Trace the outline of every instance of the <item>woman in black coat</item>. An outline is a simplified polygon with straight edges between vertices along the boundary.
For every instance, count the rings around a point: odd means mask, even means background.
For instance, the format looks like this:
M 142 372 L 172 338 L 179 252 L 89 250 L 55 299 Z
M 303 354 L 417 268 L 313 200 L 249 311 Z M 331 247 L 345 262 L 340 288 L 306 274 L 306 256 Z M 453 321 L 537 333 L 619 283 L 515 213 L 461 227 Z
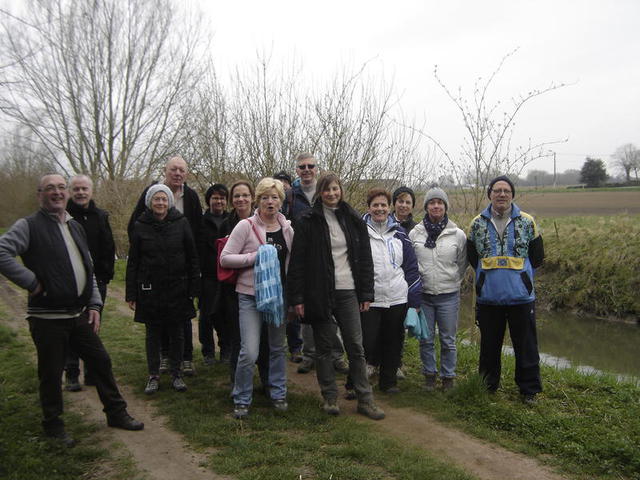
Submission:
M 158 184 L 149 188 L 145 198 L 146 210 L 135 223 L 131 240 L 126 275 L 126 300 L 135 313 L 134 320 L 146 325 L 146 349 L 149 377 L 145 390 L 147 394 L 155 393 L 159 387 L 160 347 L 163 329 L 168 333 L 170 341 L 169 354 L 173 388 L 178 391 L 186 391 L 180 368 L 184 344 L 183 323 L 196 315 L 192 299 L 197 295 L 200 280 L 197 251 L 188 221 L 174 206 L 173 193 L 164 185 Z
M 327 172 L 319 178 L 316 188 L 316 197 L 313 207 L 301 215 L 296 225 L 287 281 L 287 293 L 289 301 L 302 321 L 312 325 L 316 349 L 316 372 L 324 402 L 323 410 L 330 415 L 339 415 L 337 400 L 338 391 L 335 380 L 335 372 L 331 355 L 334 330 L 331 323 L 334 317 L 341 331 L 345 349 L 349 359 L 349 374 L 358 398 L 358 412 L 377 420 L 384 418 L 384 412 L 374 404 L 371 387 L 367 379 L 360 318 L 360 312 L 368 310 L 370 302 L 374 301 L 374 284 L 373 265 L 367 228 L 360 216 L 343 199 L 342 185 L 336 173 Z

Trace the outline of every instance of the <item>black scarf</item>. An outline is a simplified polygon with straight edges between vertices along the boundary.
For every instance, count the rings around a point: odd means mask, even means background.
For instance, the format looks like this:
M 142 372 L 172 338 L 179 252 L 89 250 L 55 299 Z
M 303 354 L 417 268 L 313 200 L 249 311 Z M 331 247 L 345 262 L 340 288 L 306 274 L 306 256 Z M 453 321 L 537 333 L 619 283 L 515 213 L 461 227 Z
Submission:
M 428 236 L 425 242 L 425 247 L 431 249 L 435 248 L 437 239 L 446 226 L 448 222 L 448 216 L 445 214 L 443 218 L 440 222 L 433 224 L 429 219 L 428 215 L 425 216 L 423 220 L 423 224 L 428 235 Z

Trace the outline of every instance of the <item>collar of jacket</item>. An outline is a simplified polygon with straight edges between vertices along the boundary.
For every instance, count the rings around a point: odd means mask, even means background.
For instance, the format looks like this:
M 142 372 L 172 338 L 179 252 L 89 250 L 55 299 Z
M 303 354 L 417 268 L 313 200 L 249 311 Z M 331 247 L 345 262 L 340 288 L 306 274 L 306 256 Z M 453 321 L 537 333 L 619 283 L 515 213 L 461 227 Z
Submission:
M 521 213 L 520 209 L 516 203 L 512 203 L 511 205 L 512 209 L 510 217 L 512 219 L 519 217 Z M 485 218 L 489 220 L 491 220 L 492 216 L 491 211 L 491 203 L 489 203 L 489 205 L 482 211 L 480 215 Z
M 162 220 L 156 219 L 151 210 L 146 208 L 144 213 L 140 217 L 138 220 L 142 223 L 154 224 L 154 223 L 158 224 L 162 223 L 175 221 L 184 216 L 183 214 L 174 207 L 169 209 L 166 217 Z
M 93 199 L 90 200 L 87 208 L 86 209 L 81 206 L 77 204 L 71 199 L 69 199 L 67 205 L 67 209 L 73 216 L 73 214 L 96 213 L 97 209 L 96 205 Z

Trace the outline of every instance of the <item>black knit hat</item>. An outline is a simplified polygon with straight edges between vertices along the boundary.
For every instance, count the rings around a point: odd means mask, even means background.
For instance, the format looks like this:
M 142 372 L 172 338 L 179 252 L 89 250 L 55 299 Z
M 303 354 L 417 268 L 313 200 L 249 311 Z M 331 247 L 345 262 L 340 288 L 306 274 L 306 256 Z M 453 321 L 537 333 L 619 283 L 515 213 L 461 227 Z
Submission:
M 401 194 L 405 193 L 409 194 L 412 199 L 413 206 L 415 207 L 416 201 L 415 195 L 414 191 L 410 188 L 405 186 L 401 186 L 394 191 L 392 197 L 392 205 L 395 205 L 397 199 Z
M 490 195 L 493 188 L 494 184 L 500 181 L 503 181 L 509 184 L 512 192 L 512 198 L 515 198 L 515 187 L 512 181 L 506 176 L 502 175 L 502 176 L 495 177 L 489 184 L 487 192 L 487 195 L 490 200 Z
M 225 197 L 228 197 L 228 189 L 225 185 L 220 183 L 215 183 L 217 184 L 214 184 L 208 188 L 205 194 L 205 201 L 208 209 L 208 207 L 210 200 L 210 199 L 214 192 L 218 192 L 222 193 Z
M 292 179 L 292 178 L 287 172 L 283 170 L 274 174 L 273 177 L 274 179 L 287 181 L 289 185 L 291 185 L 293 180 Z

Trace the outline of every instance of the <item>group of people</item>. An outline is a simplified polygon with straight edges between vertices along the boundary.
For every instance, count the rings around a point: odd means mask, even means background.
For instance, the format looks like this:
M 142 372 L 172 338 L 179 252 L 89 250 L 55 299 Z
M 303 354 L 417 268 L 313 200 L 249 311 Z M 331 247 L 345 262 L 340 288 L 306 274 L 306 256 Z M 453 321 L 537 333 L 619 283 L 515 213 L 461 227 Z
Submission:
M 469 264 L 475 269 L 476 309 L 481 338 L 479 370 L 491 392 L 499 388 L 501 347 L 508 323 L 516 359 L 516 381 L 525 402 L 533 403 L 541 388 L 535 321 L 533 274 L 544 258 L 542 239 L 533 218 L 514 204 L 515 186 L 504 175 L 491 181 L 486 192 L 491 204 L 473 220 L 468 236 L 448 217 L 449 195 L 437 186 L 425 192 L 423 221 L 414 222 L 415 193 L 407 186 L 396 189 L 372 188 L 366 196 L 367 211 L 361 216 L 346 201 L 341 179 L 331 171 L 320 174 L 315 156 L 302 153 L 295 158 L 296 181 L 283 172 L 261 180 L 256 186 L 242 179 L 229 187 L 215 183 L 205 192 L 206 211 L 202 213 L 199 195 L 186 184 L 188 165 L 179 155 L 168 160 L 163 181 L 146 187 L 132 213 L 128 229 L 130 244 L 126 273 L 126 299 L 137 321 L 145 324 L 148 375 L 144 393 L 152 394 L 159 390 L 161 373 L 171 373 L 171 387 L 180 392 L 188 390 L 183 376 L 195 374 L 191 320 L 196 316 L 195 299 L 200 313 L 198 330 L 204 365 L 214 365 L 217 336 L 220 362 L 229 363 L 234 418 L 246 418 L 252 401 L 254 368 L 257 363 L 262 386 L 277 411 L 287 411 L 286 348 L 302 374 L 315 368 L 326 414 L 339 415 L 336 373 L 347 373 L 346 396 L 357 400 L 357 412 L 375 420 L 386 416 L 374 401 L 369 377 L 377 369 L 379 391 L 397 394 L 405 331 L 404 321 L 410 308 L 423 313 L 430 335 L 419 343 L 426 390 L 433 391 L 440 377 L 442 389 L 452 389 L 456 375 L 456 339 L 461 283 Z M 105 212 L 94 206 L 91 180 L 83 175 L 71 179 L 71 199 L 62 176 L 48 174 L 38 185 L 41 211 L 17 222 L 0 239 L 0 272 L 29 292 L 28 320 L 39 358 L 38 368 L 45 433 L 68 442 L 62 423 L 61 374 L 66 363 L 67 389 L 78 389 L 77 354 L 86 361 L 85 381 L 96 384 L 111 426 L 141 430 L 142 424 L 130 417 L 114 383 L 109 357 L 96 334 L 108 282 L 113 276 L 113 241 Z M 219 269 L 236 270 L 233 284 L 218 280 Z M 440 344 L 440 364 L 437 368 L 435 341 L 437 331 Z M 24 266 L 15 260 L 22 255 Z

